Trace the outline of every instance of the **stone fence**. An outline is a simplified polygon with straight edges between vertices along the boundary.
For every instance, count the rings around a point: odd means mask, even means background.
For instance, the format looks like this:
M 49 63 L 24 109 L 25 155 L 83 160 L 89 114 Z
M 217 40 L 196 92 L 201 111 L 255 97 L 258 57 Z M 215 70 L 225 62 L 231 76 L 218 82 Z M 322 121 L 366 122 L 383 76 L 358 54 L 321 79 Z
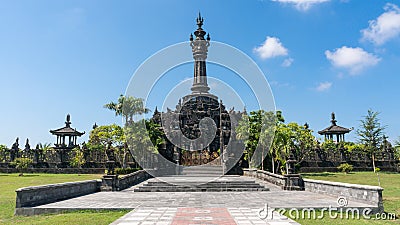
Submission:
M 117 190 L 123 190 L 129 187 L 133 186 L 142 182 L 150 178 L 152 176 L 144 170 L 140 170 L 130 174 L 125 175 L 119 178 L 118 179 Z
M 104 174 L 105 170 L 105 168 L 28 168 L 23 171 L 23 173 L 42 173 L 61 174 Z M 1 168 L 0 166 L 0 173 L 18 173 L 21 171 L 15 168 Z
M 363 202 L 377 207 L 376 212 L 384 212 L 383 204 L 382 193 L 384 189 L 380 187 L 376 186 L 363 185 L 343 183 L 339 182 L 334 182 L 318 180 L 307 179 L 303 179 L 304 189 L 306 191 L 317 193 L 324 194 L 336 197 L 344 197 L 348 200 L 353 200 L 359 202 Z M 275 174 L 265 171 L 254 169 L 243 169 L 243 175 L 253 177 L 270 182 L 283 188 L 286 184 L 287 178 L 281 175 Z
M 243 169 L 243 175 L 246 176 L 254 177 L 259 179 L 267 181 L 273 184 L 277 185 L 281 187 L 284 187 L 285 183 L 285 177 L 281 175 L 276 174 L 266 171 L 254 169 Z
M 99 180 L 91 180 L 75 182 L 71 182 L 27 187 L 16 189 L 16 204 L 15 215 L 33 215 L 45 213 L 51 213 L 59 211 L 59 209 L 55 209 L 52 211 L 46 210 L 39 208 L 33 208 L 36 206 L 42 205 L 90 194 L 103 190 L 105 185 L 103 177 L 103 181 Z M 130 174 L 119 177 L 117 175 L 113 175 L 116 179 L 114 183 L 115 186 L 113 190 L 119 191 L 140 183 L 151 177 L 146 171 L 142 170 Z M 107 177 L 108 175 L 103 176 Z
M 382 193 L 384 189 L 378 186 L 374 186 L 353 184 L 337 182 L 325 181 L 309 179 L 303 179 L 304 181 L 305 190 L 307 191 L 329 195 L 337 197 L 344 197 L 348 200 L 352 200 L 362 202 L 373 205 L 377 207 L 379 212 L 383 212 L 383 204 Z
M 16 206 L 15 215 L 28 215 L 33 213 L 29 212 L 32 207 L 72 198 L 89 194 L 94 193 L 100 190 L 101 180 L 88 180 L 87 181 L 73 182 L 62 183 L 28 187 L 16 189 Z

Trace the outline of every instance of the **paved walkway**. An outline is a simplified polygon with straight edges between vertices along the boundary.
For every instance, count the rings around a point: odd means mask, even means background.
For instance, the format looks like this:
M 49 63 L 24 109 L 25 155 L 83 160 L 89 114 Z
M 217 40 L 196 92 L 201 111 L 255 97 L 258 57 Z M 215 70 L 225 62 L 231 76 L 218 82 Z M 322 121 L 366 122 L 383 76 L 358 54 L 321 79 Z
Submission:
M 174 208 L 162 207 L 160 208 L 141 208 L 134 210 L 117 220 L 112 225 L 157 225 L 187 225 L 191 224 L 224 225 L 235 225 L 233 224 L 242 225 L 260 224 L 281 225 L 297 225 L 298 223 L 286 217 L 274 212 L 268 216 L 265 216 L 259 209 L 243 208 Z
M 275 212 L 271 213 L 273 208 L 277 209 L 282 208 L 325 208 L 337 206 L 337 198 L 331 196 L 302 191 L 284 191 L 272 184 L 262 182 L 271 190 L 260 192 L 147 192 L 133 192 L 135 186 L 120 192 L 100 192 L 80 197 L 58 202 L 34 207 L 38 209 L 45 209 L 50 211 L 56 209 L 66 210 L 77 209 L 130 209 L 134 210 L 112 224 L 171 224 L 175 225 L 180 224 L 262 224 L 281 225 L 298 224 L 293 221 Z M 362 208 L 373 206 L 367 204 L 349 201 L 347 207 L 358 207 Z M 259 183 L 263 181 L 257 180 Z

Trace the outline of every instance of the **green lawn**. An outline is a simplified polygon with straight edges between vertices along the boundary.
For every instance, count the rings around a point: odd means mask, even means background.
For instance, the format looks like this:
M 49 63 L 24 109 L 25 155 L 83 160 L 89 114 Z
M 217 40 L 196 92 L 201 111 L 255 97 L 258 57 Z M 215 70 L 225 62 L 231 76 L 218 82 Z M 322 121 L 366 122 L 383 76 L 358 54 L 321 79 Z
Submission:
M 367 220 L 363 219 L 359 220 L 343 219 L 330 219 L 327 212 L 322 220 L 298 219 L 294 219 L 299 223 L 307 225 L 309 224 L 313 225 L 326 224 L 344 225 L 351 224 L 358 225 L 371 224 L 400 224 L 400 173 L 390 173 L 382 172 L 379 173 L 381 185 L 384 189 L 383 196 L 385 212 L 390 213 L 395 213 L 397 217 L 397 220 L 373 220 L 375 219 Z M 302 174 L 303 178 L 340 182 L 358 184 L 371 185 L 378 186 L 378 178 L 377 174 L 370 172 L 355 172 L 350 174 L 338 173 L 308 173 Z
M 128 212 L 127 210 L 113 211 L 101 211 L 97 212 L 93 211 L 81 211 L 58 214 L 42 215 L 28 217 L 22 216 L 14 216 L 15 203 L 16 197 L 15 190 L 22 187 L 32 186 L 66 182 L 98 179 L 102 176 L 98 174 L 83 174 L 79 175 L 75 174 L 25 174 L 19 178 L 18 174 L 0 174 L 0 224 L 46 224 L 51 225 L 58 224 L 92 224 L 96 225 L 103 224 L 108 224 L 120 217 Z

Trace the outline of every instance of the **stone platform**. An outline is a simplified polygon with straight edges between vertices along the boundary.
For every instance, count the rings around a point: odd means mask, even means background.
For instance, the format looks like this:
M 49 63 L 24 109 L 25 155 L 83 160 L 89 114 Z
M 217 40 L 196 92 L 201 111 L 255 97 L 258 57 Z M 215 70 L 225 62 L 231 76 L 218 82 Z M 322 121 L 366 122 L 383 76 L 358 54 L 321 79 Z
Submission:
M 317 209 L 333 207 L 337 207 L 337 197 L 303 191 L 284 191 L 279 187 L 267 182 L 262 181 L 255 178 L 236 176 L 225 176 L 219 179 L 238 183 L 242 181 L 260 185 L 270 191 L 249 191 L 199 192 L 135 192 L 143 183 L 118 192 L 99 192 L 75 198 L 25 209 L 27 215 L 44 213 L 90 209 L 95 210 L 107 210 L 130 209 L 134 210 L 112 224 L 278 224 L 283 225 L 296 224 L 295 222 L 274 212 L 269 214 L 267 218 L 260 218 L 260 212 L 266 209 L 293 208 L 301 209 L 306 208 L 313 208 Z M 176 177 L 162 177 L 163 181 L 178 182 L 183 182 L 191 185 L 196 179 L 200 184 L 204 178 L 174 176 Z M 347 207 L 362 209 L 367 208 L 374 208 L 375 206 L 349 200 Z
M 269 191 L 269 188 L 252 178 L 236 176 L 211 177 L 199 176 L 171 176 L 167 177 L 153 178 L 141 183 L 141 184 L 136 186 L 133 190 L 136 192 L 230 192 L 253 191 Z

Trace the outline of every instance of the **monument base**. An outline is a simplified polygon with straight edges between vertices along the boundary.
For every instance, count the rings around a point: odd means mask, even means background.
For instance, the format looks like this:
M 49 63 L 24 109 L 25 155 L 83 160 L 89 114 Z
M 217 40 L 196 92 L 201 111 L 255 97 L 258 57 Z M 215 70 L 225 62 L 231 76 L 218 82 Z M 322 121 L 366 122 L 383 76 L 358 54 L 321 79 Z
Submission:
M 284 190 L 297 191 L 303 191 L 305 190 L 304 186 L 304 182 L 300 174 L 286 174 L 288 175 L 284 175 L 285 179 L 285 184 L 283 188 Z
M 118 191 L 118 175 L 104 175 L 102 179 L 102 184 L 100 188 L 101 191 Z

